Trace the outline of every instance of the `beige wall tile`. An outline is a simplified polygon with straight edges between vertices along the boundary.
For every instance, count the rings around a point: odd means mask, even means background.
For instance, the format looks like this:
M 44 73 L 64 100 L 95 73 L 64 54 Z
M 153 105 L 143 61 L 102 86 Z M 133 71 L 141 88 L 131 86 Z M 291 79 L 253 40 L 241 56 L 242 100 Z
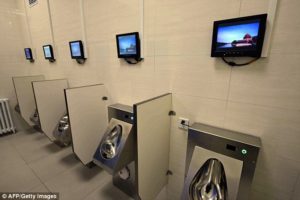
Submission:
M 224 119 L 225 115 L 224 115 L 226 108 L 226 101 L 213 99 L 205 98 L 190 96 L 174 93 L 173 96 L 173 108 L 176 112 L 176 117 L 183 117 L 188 118 L 193 122 L 199 122 L 213 125 L 217 126 L 222 127 L 224 123 Z M 177 128 L 177 121 L 175 125 Z
M 300 55 L 295 54 L 291 55 L 285 55 L 271 54 L 269 58 L 260 60 L 250 66 L 242 68 L 237 68 L 233 69 L 231 79 L 229 100 L 234 101 L 269 106 L 300 110 L 300 89 L 299 91 L 300 83 L 300 72 L 299 63 Z
M 299 111 L 287 110 L 261 106 L 252 105 L 243 103 L 228 102 L 227 112 L 225 120 L 225 128 L 236 130 L 261 137 L 263 146 L 258 159 L 257 168 L 253 184 L 253 188 L 258 191 L 265 193 L 271 197 L 277 196 L 274 194 L 290 194 L 296 182 L 299 171 L 300 161 L 298 155 L 300 151 L 299 147 L 300 113 Z
M 217 59 L 212 59 L 207 56 L 203 55 L 201 56 L 156 56 L 155 58 L 156 86 L 157 90 L 163 90 L 178 93 L 185 95 L 202 97 L 218 99 L 227 99 L 228 87 L 231 69 L 227 67 Z
M 285 0 L 283 1 L 278 1 L 279 3 L 277 11 L 276 18 L 273 35 L 271 47 L 271 53 L 282 54 L 299 54 L 300 50 L 299 46 L 300 40 L 298 34 L 300 30 L 299 15 L 299 10 L 300 2 L 296 0 Z
M 155 39 L 156 37 L 155 46 L 156 46 L 155 53 L 157 55 L 197 55 L 201 54 L 210 55 L 213 21 L 225 18 L 230 18 L 238 16 L 239 0 L 234 0 L 226 1 L 222 0 L 217 3 L 208 0 L 196 1 L 191 1 L 187 2 L 183 1 L 171 1 L 160 1 L 157 6 L 157 12 L 155 28 Z
M 280 146 L 287 144 L 295 146 L 299 146 L 300 139 L 298 141 L 300 126 L 300 112 L 298 111 L 289 110 L 266 107 L 240 103 L 229 102 L 228 104 L 226 117 L 225 120 L 225 128 L 236 130 L 261 137 L 263 144 L 270 145 L 274 144 Z
M 79 0 L 51 0 L 50 3 L 51 14 L 53 26 L 53 30 L 56 44 L 68 45 L 68 42 L 74 40 L 82 40 L 81 22 L 80 17 L 80 13 Z
M 17 104 L 14 88 L 12 82 L 12 76 L 23 75 L 29 75 L 29 66 L 27 66 L 24 56 L 24 45 L 25 37 L 26 33 L 21 25 L 25 17 L 24 8 L 20 6 L 18 1 L 0 1 L 0 25 L 1 29 L 0 34 L 0 44 L 1 42 L 0 57 L 1 62 L 0 65 L 0 98 L 9 98 L 11 109 Z M 14 120 L 18 130 L 22 130 L 23 128 L 19 119 L 14 112 L 12 112 Z
M 272 0 L 262 0 L 264 1 L 258 0 L 253 0 L 249 1 L 245 0 L 241 0 L 240 16 L 245 16 L 261 14 L 269 12 L 268 11 L 269 2 Z
M 52 43 L 50 24 L 48 10 L 48 6 L 47 1 L 40 1 L 38 4 L 32 7 L 26 6 L 27 10 L 28 22 L 32 39 L 32 44 L 35 51 L 35 59 L 37 59 L 41 61 L 44 61 L 44 56 L 42 48 L 43 45 Z

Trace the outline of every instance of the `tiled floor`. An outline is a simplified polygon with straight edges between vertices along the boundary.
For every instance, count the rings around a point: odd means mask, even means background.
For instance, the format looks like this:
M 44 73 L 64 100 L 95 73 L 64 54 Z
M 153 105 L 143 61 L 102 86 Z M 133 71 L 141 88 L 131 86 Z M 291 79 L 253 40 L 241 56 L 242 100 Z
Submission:
M 50 142 L 46 136 L 33 130 L 29 130 L 6 136 L 0 137 L 0 192 L 60 192 L 60 200 L 100 200 L 126 200 L 130 198 L 112 185 L 111 176 L 100 168 L 98 167 L 89 168 L 82 165 L 73 155 L 71 147 L 62 148 Z

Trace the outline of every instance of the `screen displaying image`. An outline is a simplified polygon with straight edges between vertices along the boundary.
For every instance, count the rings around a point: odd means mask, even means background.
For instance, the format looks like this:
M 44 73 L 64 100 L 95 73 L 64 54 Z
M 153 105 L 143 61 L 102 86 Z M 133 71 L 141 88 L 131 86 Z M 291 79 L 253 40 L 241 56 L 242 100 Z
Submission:
M 214 57 L 259 57 L 261 56 L 264 39 L 267 18 L 267 14 L 259 14 L 261 15 L 256 15 L 217 21 L 214 22 L 212 43 L 211 56 Z
M 70 44 L 71 46 L 71 50 L 73 58 L 74 57 L 81 57 L 82 55 L 81 56 L 80 42 L 74 42 Z
M 52 58 L 52 56 L 50 46 L 45 46 L 43 47 L 44 49 L 45 58 Z
M 135 55 L 137 54 L 137 50 L 136 37 L 135 35 L 127 35 L 125 36 L 119 36 L 118 38 L 119 50 L 119 54 L 122 55 Z
M 217 44 L 216 48 L 220 50 L 220 49 L 237 48 L 242 48 L 240 47 L 247 48 L 256 48 L 258 35 L 259 33 L 259 28 L 260 24 L 258 20 L 256 21 L 245 22 L 242 24 L 223 24 L 218 26 L 217 33 Z
M 32 55 L 31 50 L 30 48 L 25 48 L 25 53 L 26 59 L 32 59 Z

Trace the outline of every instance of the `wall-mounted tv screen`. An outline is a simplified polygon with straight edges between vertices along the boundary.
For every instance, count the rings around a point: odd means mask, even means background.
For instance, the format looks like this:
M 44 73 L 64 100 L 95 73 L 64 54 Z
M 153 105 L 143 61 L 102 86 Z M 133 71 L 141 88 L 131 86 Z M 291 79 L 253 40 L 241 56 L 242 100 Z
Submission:
M 265 31 L 266 25 L 267 14 L 261 14 L 263 15 L 258 15 L 239 18 L 217 21 L 214 22 L 212 45 L 211 57 L 236 57 L 240 56 L 259 57 L 261 56 L 262 48 L 264 40 Z
M 84 53 L 82 41 L 78 40 L 79 41 L 73 41 L 69 42 L 70 50 L 72 59 L 84 59 Z
M 43 46 L 43 50 L 45 58 L 46 59 L 53 60 L 54 58 L 53 49 L 51 45 L 45 45 Z
M 26 48 L 24 49 L 25 53 L 25 56 L 27 60 L 33 60 L 33 56 L 32 53 L 31 48 Z
M 129 33 L 116 35 L 117 48 L 118 52 L 118 58 L 140 58 L 140 46 L 139 33 L 137 32 L 132 32 L 134 33 Z

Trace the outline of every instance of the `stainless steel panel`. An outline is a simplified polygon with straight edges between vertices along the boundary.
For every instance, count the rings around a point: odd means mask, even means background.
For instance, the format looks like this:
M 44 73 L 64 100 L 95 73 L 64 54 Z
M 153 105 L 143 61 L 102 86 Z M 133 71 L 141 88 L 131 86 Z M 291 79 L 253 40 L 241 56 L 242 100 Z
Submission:
M 189 186 L 188 195 L 190 199 L 195 200 L 226 200 L 227 198 L 227 185 L 225 171 L 223 165 L 219 160 L 215 159 L 212 158 L 207 160 L 202 167 L 201 167 L 193 178 Z
M 53 132 L 53 136 L 55 137 L 58 142 L 65 146 L 68 146 L 72 141 L 71 132 L 69 124 L 69 118 L 67 114 L 64 114 L 59 121 Z
M 123 121 L 112 118 L 96 151 L 94 156 L 94 160 L 95 164 L 99 165 L 111 174 L 115 174 L 135 159 L 134 148 L 134 140 L 132 132 L 132 125 Z
M 130 106 L 122 104 L 114 104 L 109 106 L 108 107 L 108 120 L 110 121 L 111 118 L 114 118 L 128 123 L 133 124 L 133 108 Z
M 261 142 L 260 138 L 250 135 L 234 131 L 228 130 L 221 128 L 216 127 L 204 124 L 198 123 L 194 123 L 189 129 L 191 130 L 200 131 L 209 135 L 215 136 L 221 138 L 222 138 L 240 143 L 245 144 L 259 148 L 261 147 Z
M 188 141 L 187 148 L 186 161 L 185 176 L 187 176 L 193 153 L 196 146 L 198 146 L 217 153 L 239 160 L 243 162 L 242 171 L 240 180 L 238 190 L 237 200 L 247 200 L 250 195 L 251 184 L 253 179 L 257 159 L 259 151 L 261 146 L 261 142 L 260 138 L 253 136 L 224 129 L 210 126 L 205 124 L 195 123 L 189 128 L 188 133 Z M 186 182 L 185 185 L 189 184 L 191 183 Z
M 113 184 L 120 189 L 125 193 L 132 197 L 136 198 L 137 194 L 136 185 L 136 171 L 135 167 L 136 157 L 136 135 L 133 130 L 133 111 L 132 107 L 126 105 L 120 104 L 115 104 L 108 106 L 108 114 L 109 124 L 94 155 L 94 163 L 98 165 L 113 175 Z

